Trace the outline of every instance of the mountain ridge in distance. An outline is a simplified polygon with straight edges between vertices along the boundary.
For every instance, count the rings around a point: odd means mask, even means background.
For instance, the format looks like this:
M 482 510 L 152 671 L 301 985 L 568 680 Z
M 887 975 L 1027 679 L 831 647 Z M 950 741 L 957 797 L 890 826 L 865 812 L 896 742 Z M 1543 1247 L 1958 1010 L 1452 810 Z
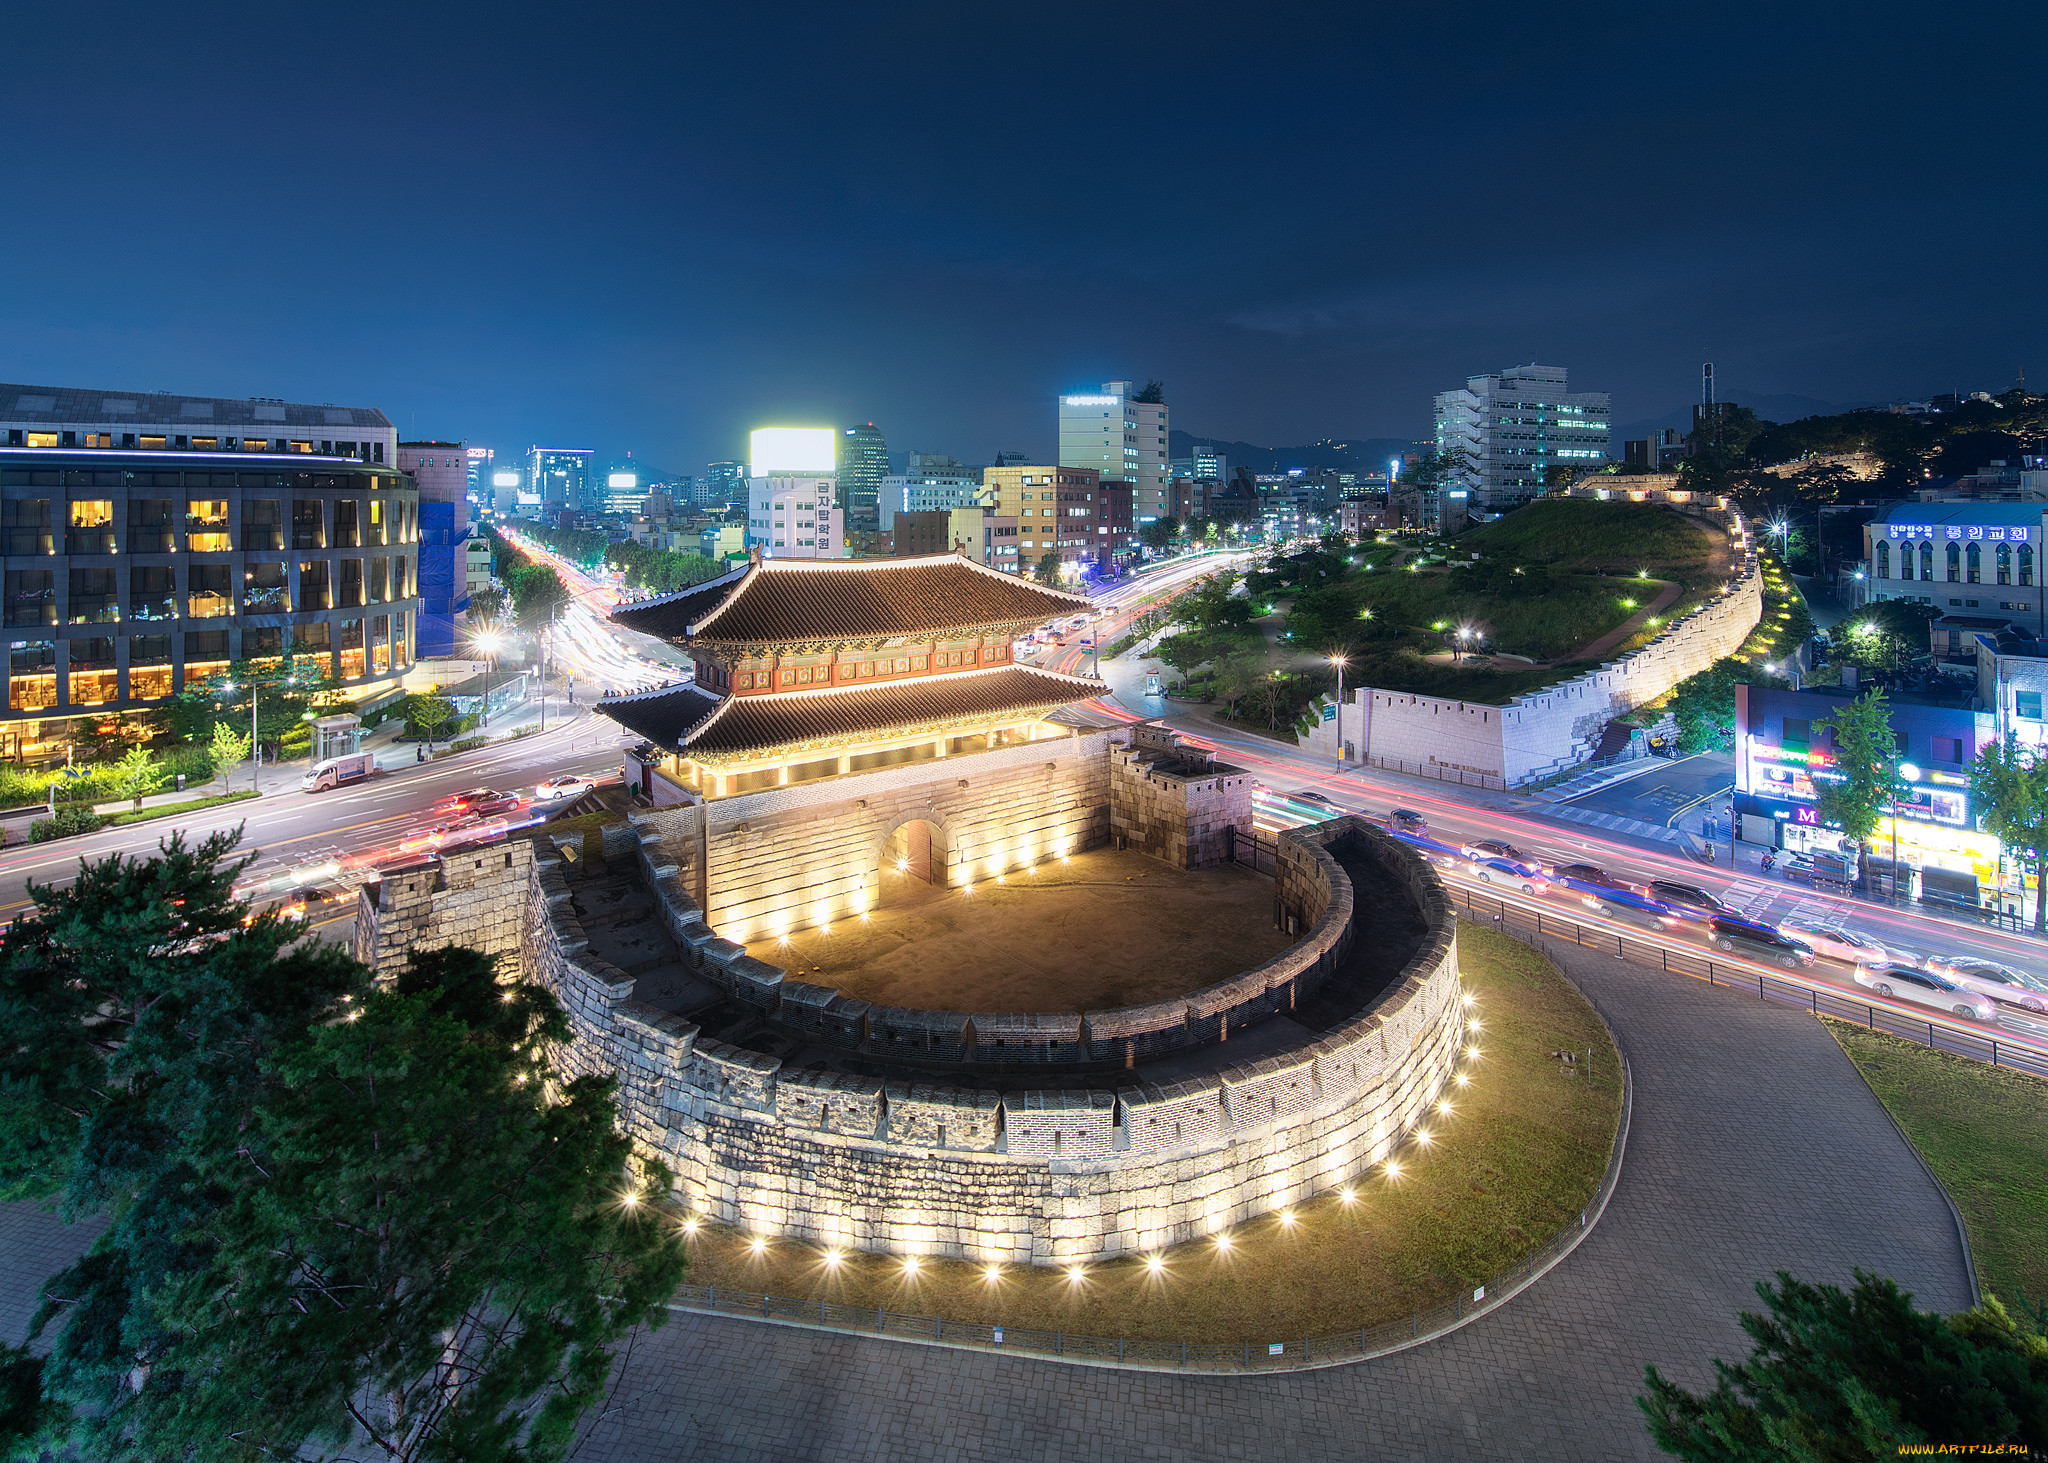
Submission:
M 1357 472 L 1384 471 L 1391 458 L 1419 449 L 1419 444 L 1411 439 L 1379 437 L 1335 437 L 1297 446 L 1266 447 L 1251 443 L 1209 437 L 1175 428 L 1169 432 L 1169 456 L 1180 460 L 1189 457 L 1195 444 L 1207 445 L 1222 455 L 1231 469 L 1244 466 L 1256 474 L 1275 474 L 1298 468 L 1308 472 L 1326 468 Z

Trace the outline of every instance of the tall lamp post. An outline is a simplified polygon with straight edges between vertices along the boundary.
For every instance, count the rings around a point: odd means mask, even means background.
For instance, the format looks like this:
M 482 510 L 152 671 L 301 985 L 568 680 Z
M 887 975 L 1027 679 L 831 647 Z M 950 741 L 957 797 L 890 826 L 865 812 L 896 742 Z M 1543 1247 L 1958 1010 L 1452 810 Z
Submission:
M 479 724 L 485 726 L 489 725 L 490 707 L 489 703 L 490 685 L 490 678 L 494 656 L 501 643 L 496 633 L 487 632 L 476 637 L 476 646 L 486 655 L 483 701 Z
M 251 677 L 247 683 L 251 693 L 251 735 L 252 791 L 260 793 L 260 744 L 258 736 L 258 714 L 260 698 L 260 687 L 265 684 L 294 683 L 296 679 L 296 672 L 280 677 Z M 231 693 L 237 689 L 236 682 L 224 681 L 221 688 L 226 692 Z
M 1328 658 L 1336 671 L 1336 688 L 1335 717 L 1337 760 L 1341 771 L 1345 760 L 1345 745 L 1342 735 L 1342 713 L 1344 701 L 1343 677 L 1348 658 L 1341 654 L 1334 654 Z

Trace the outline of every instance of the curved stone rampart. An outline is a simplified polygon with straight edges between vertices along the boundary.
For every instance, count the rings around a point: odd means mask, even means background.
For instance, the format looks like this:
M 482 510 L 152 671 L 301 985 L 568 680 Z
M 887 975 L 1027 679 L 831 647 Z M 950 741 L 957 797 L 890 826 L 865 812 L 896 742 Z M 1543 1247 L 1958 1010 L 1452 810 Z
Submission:
M 690 1206 L 722 1222 L 822 1243 L 1015 1264 L 1130 1253 L 1214 1233 L 1341 1183 L 1383 1158 L 1434 1098 L 1453 1067 L 1462 1033 L 1454 914 L 1432 870 L 1385 833 L 1351 818 L 1281 835 L 1278 898 L 1304 935 L 1275 960 L 1182 999 L 1098 1013 L 953 1013 L 877 1009 L 791 979 L 709 929 L 650 825 L 639 824 L 638 862 L 666 927 L 692 972 L 785 1030 L 833 1048 L 860 1030 L 859 1070 L 835 1070 L 828 1061 L 780 1058 L 710 1038 L 692 1023 L 631 999 L 635 979 L 591 952 L 560 864 L 535 865 L 524 926 L 523 969 L 561 999 L 577 1035 L 563 1056 L 568 1070 L 615 1072 L 632 1137 L 665 1158 Z M 1337 1025 L 1259 1044 L 1260 1055 L 1181 1077 L 1147 1074 L 1158 1055 L 1231 1040 L 1310 1001 L 1346 960 L 1356 923 L 1352 882 L 1326 845 L 1343 838 L 1386 885 L 1411 899 L 1426 929 L 1418 949 L 1380 994 Z M 1109 1063 L 1116 1075 L 1083 1084 L 1048 1071 L 1040 1088 L 997 1092 L 976 1087 L 976 1072 L 1019 1074 L 1019 1061 Z M 909 1066 L 943 1058 L 962 1070 L 921 1075 Z

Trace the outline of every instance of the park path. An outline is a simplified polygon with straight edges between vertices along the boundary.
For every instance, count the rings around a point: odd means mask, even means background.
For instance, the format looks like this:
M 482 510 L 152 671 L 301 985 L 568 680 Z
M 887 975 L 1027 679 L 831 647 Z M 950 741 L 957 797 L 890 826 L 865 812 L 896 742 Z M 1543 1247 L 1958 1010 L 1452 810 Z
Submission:
M 963 1460 L 1266 1460 L 1656 1460 L 1634 1400 L 1646 1361 L 1694 1389 L 1711 1383 L 1710 1358 L 1746 1352 L 1735 1314 L 1756 1304 L 1752 1282 L 1784 1268 L 1810 1280 L 1846 1283 L 1854 1266 L 1894 1276 L 1930 1310 L 1968 1306 L 1970 1283 L 1945 1199 L 1837 1045 L 1811 1015 L 1571 947 L 1552 952 L 1607 1016 L 1631 1061 L 1635 1086 L 1630 1148 L 1606 1217 L 1578 1249 L 1533 1288 L 1461 1330 L 1396 1356 L 1318 1371 L 1234 1379 L 1080 1367 L 687 1313 L 635 1340 L 608 1407 L 588 1423 L 575 1463 Z M 39 1280 L 90 1238 L 28 1205 L 0 1206 L 0 1336 L 20 1336 Z

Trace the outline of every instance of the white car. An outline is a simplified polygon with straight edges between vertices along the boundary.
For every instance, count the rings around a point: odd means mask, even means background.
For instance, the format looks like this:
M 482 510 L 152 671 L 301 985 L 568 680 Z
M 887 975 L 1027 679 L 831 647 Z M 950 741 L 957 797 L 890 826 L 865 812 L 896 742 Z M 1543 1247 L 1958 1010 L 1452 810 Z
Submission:
M 1928 969 L 1964 988 L 2003 1004 L 2015 1005 L 2034 1013 L 2048 1013 L 2048 978 L 1986 959 L 1958 955 L 1931 958 L 1924 963 Z
M 1990 1022 L 1997 1020 L 1997 1004 L 1987 997 L 1966 989 L 1930 971 L 1897 963 L 1888 963 L 1871 966 L 1859 966 L 1851 973 L 1856 982 L 1882 996 L 1937 1008 L 1963 1019 Z
M 536 802 L 573 799 L 592 791 L 596 785 L 593 779 L 581 776 L 563 775 L 548 780 L 535 786 L 534 797 Z
M 1886 947 L 1867 937 L 1844 930 L 1825 926 L 1815 921 L 1793 918 L 1780 921 L 1779 928 L 1808 945 L 1820 956 L 1853 965 L 1867 965 L 1890 961 L 1893 957 Z

